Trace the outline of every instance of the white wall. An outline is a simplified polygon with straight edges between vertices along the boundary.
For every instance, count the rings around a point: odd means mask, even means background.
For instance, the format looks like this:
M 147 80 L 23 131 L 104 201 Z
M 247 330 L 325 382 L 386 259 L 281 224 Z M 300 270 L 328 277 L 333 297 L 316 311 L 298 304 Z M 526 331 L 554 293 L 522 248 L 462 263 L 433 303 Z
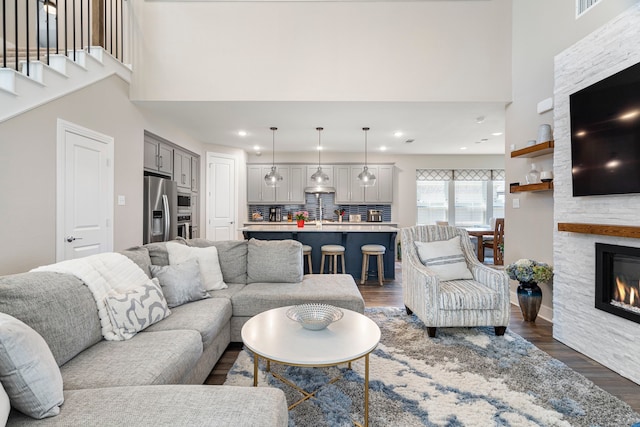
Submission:
M 0 248 L 0 275 L 25 271 L 36 266 L 55 262 L 56 196 L 56 140 L 57 118 L 62 119 L 113 137 L 115 142 L 114 176 L 114 195 L 125 195 L 127 205 L 119 206 L 114 202 L 114 249 L 118 250 L 142 243 L 143 185 L 143 133 L 146 129 L 205 157 L 202 144 L 191 139 L 181 131 L 142 112 L 128 100 L 129 85 L 118 77 L 113 76 L 22 114 L 0 124 L 0 153 L 2 158 L 0 172 L 0 234 L 4 243 Z
M 488 1 L 330 2 L 163 2 L 141 1 L 132 3 L 135 44 L 132 98 L 142 100 L 195 100 L 382 101 L 508 101 L 510 97 L 510 24 L 511 2 L 507 0 Z
M 640 2 L 635 7 L 591 34 L 556 57 L 555 66 L 556 83 L 555 88 L 556 107 L 555 111 L 556 145 L 554 156 L 557 188 L 555 192 L 555 222 L 589 223 L 637 226 L 640 207 L 640 194 L 580 197 L 572 197 L 571 166 L 571 149 L 569 95 L 640 61 Z M 556 266 L 553 337 L 635 382 L 640 384 L 640 368 L 637 355 L 640 351 L 640 329 L 638 324 L 594 308 L 595 296 L 595 242 L 625 246 L 640 247 L 640 239 L 612 237 L 554 231 L 554 261 Z
M 399 227 L 415 226 L 417 213 L 416 202 L 416 169 L 428 168 L 441 169 L 504 169 L 504 157 L 500 155 L 438 155 L 434 156 L 420 155 L 400 155 L 373 153 L 368 153 L 368 163 L 395 163 L 395 169 L 393 189 L 392 221 L 398 223 Z M 341 163 L 349 162 L 356 163 L 364 163 L 364 153 L 322 153 L 322 164 Z M 313 153 L 279 153 L 277 157 L 277 162 L 290 163 L 294 162 L 303 163 L 317 163 L 317 154 Z M 267 159 L 263 156 L 259 157 L 252 153 L 247 160 L 251 163 L 271 163 L 271 158 Z
M 552 155 L 532 159 L 510 158 L 510 145 L 514 144 L 519 148 L 523 148 L 528 140 L 536 138 L 538 126 L 544 123 L 553 124 L 553 111 L 539 115 L 536 111 L 537 102 L 553 96 L 554 82 L 554 56 L 637 2 L 637 0 L 602 0 L 582 17 L 575 19 L 575 1 L 541 0 L 513 0 L 513 34 L 512 68 L 513 78 L 513 101 L 506 109 L 506 170 L 507 182 L 523 182 L 532 162 L 547 170 L 551 169 L 553 161 Z M 507 198 L 505 238 L 505 263 L 510 263 L 522 257 L 552 263 L 554 192 L 508 194 Z M 543 291 L 543 306 L 540 312 L 541 317 L 551 320 L 553 285 L 541 284 Z M 512 200 L 517 197 L 520 202 L 520 209 L 512 209 Z M 514 293 L 517 285 L 514 281 L 511 288 Z

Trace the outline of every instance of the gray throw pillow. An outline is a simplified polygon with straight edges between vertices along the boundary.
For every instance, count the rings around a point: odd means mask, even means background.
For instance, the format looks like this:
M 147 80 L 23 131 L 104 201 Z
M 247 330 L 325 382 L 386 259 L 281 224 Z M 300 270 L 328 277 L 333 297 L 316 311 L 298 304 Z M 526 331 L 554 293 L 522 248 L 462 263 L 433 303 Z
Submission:
M 59 407 L 64 401 L 62 377 L 58 366 L 46 342 L 38 333 L 21 321 L 7 314 L 0 313 L 0 377 L 13 407 L 26 415 L 39 419 L 58 415 L 60 411 Z
M 247 283 L 296 283 L 301 282 L 303 278 L 302 245 L 300 242 L 292 240 L 274 240 L 268 241 L 253 239 L 249 240 L 248 249 L 248 257 L 247 270 L 248 278 Z
M 169 259 L 168 252 L 166 246 L 166 242 L 158 242 L 154 243 L 148 243 L 143 246 L 148 250 L 152 265 L 165 266 L 170 264 Z M 172 241 L 181 244 L 186 244 L 186 239 L 177 239 Z
M 162 266 L 151 265 L 151 274 L 159 280 L 164 295 L 168 305 L 171 308 L 193 301 L 210 298 L 210 295 L 204 290 L 201 278 L 199 265 L 197 260 L 193 259 L 181 264 Z
M 145 273 L 151 279 L 150 267 L 151 263 L 151 259 L 147 248 L 142 246 L 137 246 L 118 252 L 126 256 L 139 266 Z

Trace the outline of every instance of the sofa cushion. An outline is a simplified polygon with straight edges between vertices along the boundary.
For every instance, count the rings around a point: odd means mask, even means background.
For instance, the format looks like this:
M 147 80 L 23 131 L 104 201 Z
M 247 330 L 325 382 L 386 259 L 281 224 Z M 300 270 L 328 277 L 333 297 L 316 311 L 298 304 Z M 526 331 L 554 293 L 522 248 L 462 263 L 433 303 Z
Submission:
M 155 324 L 146 329 L 144 333 L 149 332 L 169 330 L 195 330 L 199 332 L 202 339 L 203 347 L 207 348 L 218 334 L 228 323 L 232 315 L 231 303 L 228 299 L 220 298 L 212 298 L 194 302 L 172 309 L 172 315 L 160 322 Z
M 128 336 L 134 334 L 163 319 L 171 314 L 157 279 L 151 279 L 149 282 L 131 290 L 122 293 L 114 289 L 108 292 L 105 301 L 106 308 L 112 323 L 117 331 L 124 336 Z
M 464 279 L 473 279 L 473 276 L 468 267 L 461 247 L 460 236 L 456 236 L 448 240 L 425 242 L 415 241 L 417 252 L 422 263 L 436 273 L 441 281 Z
M 191 259 L 181 264 L 177 264 L 166 266 L 151 266 L 151 270 L 152 274 L 159 282 L 169 307 L 173 308 L 189 302 L 211 297 L 204 289 L 202 284 L 199 264 L 196 259 Z
M 195 366 L 203 351 L 201 335 L 196 330 L 181 330 L 177 331 L 163 331 L 139 333 L 129 340 L 123 341 L 102 341 L 81 353 L 61 367 L 61 371 L 65 389 L 77 389 L 137 385 L 172 384 L 179 383 Z
M 329 304 L 361 313 L 364 313 L 364 301 L 352 276 L 347 274 L 337 275 L 305 275 L 302 283 L 255 283 L 249 284 L 232 296 L 233 315 L 238 317 L 253 316 L 270 309 L 286 306 L 314 302 Z
M 194 247 L 204 247 L 215 246 L 218 250 L 218 254 L 219 262 L 225 284 L 236 283 L 247 284 L 247 264 L 248 242 L 245 240 L 214 241 L 197 238 L 186 241 L 188 245 Z
M 118 252 L 126 256 L 139 266 L 145 273 L 151 279 L 151 274 L 150 270 L 151 260 L 148 249 L 143 246 L 137 246 Z
M 282 390 L 272 387 L 246 387 L 195 385 L 167 385 L 163 386 L 146 386 L 101 388 L 82 390 L 65 390 L 65 403 L 60 414 L 56 418 L 47 420 L 47 425 L 64 426 L 143 426 L 166 427 L 180 426 L 253 427 L 263 426 L 284 427 L 288 426 L 288 415 L 286 399 Z M 34 420 L 15 412 L 10 417 L 10 426 L 32 426 Z
M 199 266 L 203 288 L 207 291 L 213 291 L 227 288 L 227 286 L 224 282 L 218 258 L 218 252 L 215 246 L 204 248 L 190 247 L 170 242 L 167 245 L 169 256 L 170 265 L 181 264 L 193 259 L 197 260 Z
M 473 280 L 455 280 L 453 281 L 441 281 L 439 292 L 439 308 L 443 310 L 480 310 L 495 309 L 499 308 L 500 300 L 500 295 L 490 288 L 479 283 Z
M 300 242 L 292 240 L 274 240 L 270 241 L 260 240 L 252 238 L 248 244 L 247 279 L 247 283 L 296 283 L 301 282 L 303 277 L 302 246 Z
M 62 365 L 79 353 L 102 339 L 100 322 L 95 301 L 89 289 L 82 281 L 71 275 L 49 272 L 30 272 L 0 277 L 0 312 L 8 314 L 21 320 L 40 334 L 46 341 L 58 365 Z
M 35 331 L 19 320 L 7 314 L 0 313 L 0 378 L 10 398 L 12 406 L 25 414 L 35 418 L 40 419 L 57 415 L 64 400 L 62 376 L 53 356 L 44 339 Z

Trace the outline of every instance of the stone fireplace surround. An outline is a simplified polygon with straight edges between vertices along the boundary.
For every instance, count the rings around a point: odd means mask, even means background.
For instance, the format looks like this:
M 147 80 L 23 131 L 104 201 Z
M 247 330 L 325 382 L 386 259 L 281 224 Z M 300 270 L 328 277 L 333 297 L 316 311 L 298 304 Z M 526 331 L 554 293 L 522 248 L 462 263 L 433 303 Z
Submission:
M 558 340 L 627 378 L 640 384 L 640 325 L 631 321 L 595 308 L 595 242 L 640 248 L 640 238 L 635 238 L 562 231 L 557 230 L 560 223 L 582 224 L 586 223 L 637 226 L 640 213 L 640 194 L 580 197 L 572 197 L 569 98 L 571 93 L 584 88 L 640 61 L 640 2 L 605 25 L 555 57 L 554 122 L 555 149 L 554 156 L 554 257 L 553 337 Z

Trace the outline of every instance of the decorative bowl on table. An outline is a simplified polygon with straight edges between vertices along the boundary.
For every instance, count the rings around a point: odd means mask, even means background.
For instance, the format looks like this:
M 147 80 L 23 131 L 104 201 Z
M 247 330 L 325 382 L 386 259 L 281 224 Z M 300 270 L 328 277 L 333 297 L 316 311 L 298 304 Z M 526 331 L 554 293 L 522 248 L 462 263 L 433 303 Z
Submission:
M 292 306 L 286 313 L 287 317 L 292 320 L 300 323 L 305 329 L 314 330 L 320 330 L 324 329 L 330 324 L 341 319 L 343 316 L 343 312 L 338 308 L 328 304 L 312 303 Z

